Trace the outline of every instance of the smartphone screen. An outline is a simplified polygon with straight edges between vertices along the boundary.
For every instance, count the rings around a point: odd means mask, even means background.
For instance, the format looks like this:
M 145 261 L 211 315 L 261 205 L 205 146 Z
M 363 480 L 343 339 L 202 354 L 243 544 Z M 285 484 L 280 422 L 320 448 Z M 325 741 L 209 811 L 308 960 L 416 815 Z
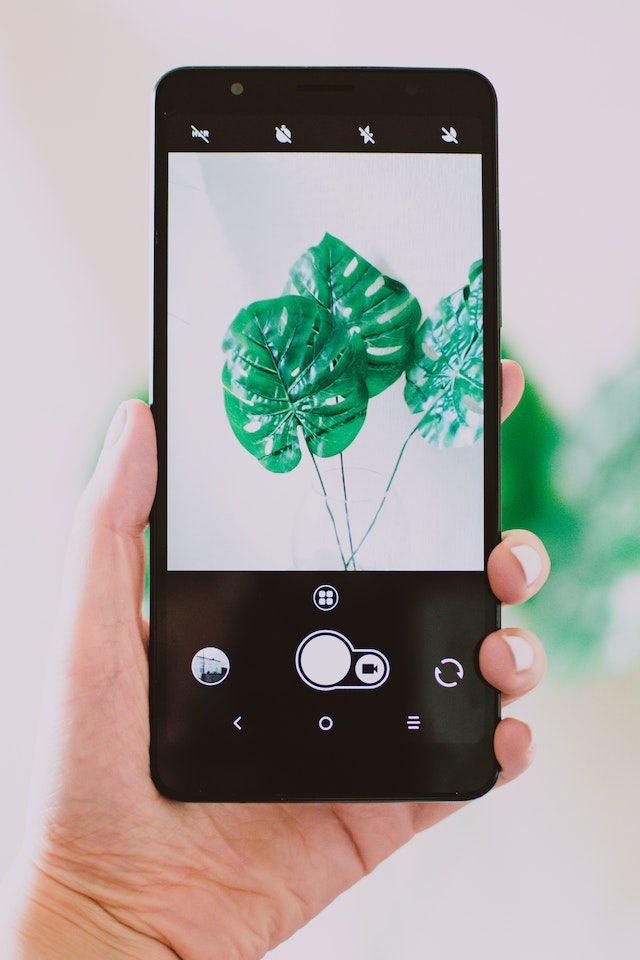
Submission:
M 192 68 L 169 73 L 158 85 L 156 120 L 156 228 L 153 408 L 158 432 L 159 482 L 152 520 L 151 701 L 153 777 L 161 792 L 183 800 L 427 799 L 473 797 L 489 789 L 498 774 L 492 744 L 499 709 L 497 693 L 481 679 L 477 664 L 478 644 L 498 623 L 498 606 L 487 585 L 486 560 L 498 537 L 498 280 L 495 100 L 487 80 L 468 71 Z

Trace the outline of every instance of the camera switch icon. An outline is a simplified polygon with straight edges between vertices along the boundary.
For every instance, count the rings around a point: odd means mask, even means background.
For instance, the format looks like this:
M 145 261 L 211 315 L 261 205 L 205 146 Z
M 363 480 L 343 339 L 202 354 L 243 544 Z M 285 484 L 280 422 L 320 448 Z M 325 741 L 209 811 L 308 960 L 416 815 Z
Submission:
M 310 634 L 298 645 L 295 656 L 295 665 L 300 678 L 309 686 L 317 690 L 358 689 L 373 689 L 379 687 L 387 680 L 390 670 L 389 662 L 384 654 L 379 651 L 370 649 L 356 649 L 346 637 L 336 631 L 320 630 Z
M 439 665 L 435 665 L 434 676 L 436 681 L 441 687 L 448 688 L 455 688 L 461 683 L 464 677 L 464 669 L 462 664 L 458 659 L 447 657 L 441 660 Z

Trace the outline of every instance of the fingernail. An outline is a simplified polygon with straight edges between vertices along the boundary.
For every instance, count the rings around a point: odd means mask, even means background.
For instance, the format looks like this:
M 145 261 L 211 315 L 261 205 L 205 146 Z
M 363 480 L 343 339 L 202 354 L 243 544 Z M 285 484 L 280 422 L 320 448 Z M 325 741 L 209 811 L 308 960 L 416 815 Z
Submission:
M 534 659 L 534 652 L 530 643 L 524 638 L 517 634 L 510 634 L 504 633 L 503 638 L 509 646 L 513 656 L 516 674 L 527 670 L 532 666 Z
M 102 449 L 106 449 L 115 446 L 123 433 L 127 418 L 127 406 L 126 402 L 122 402 L 115 413 L 107 431 Z
M 518 561 L 523 571 L 525 577 L 526 585 L 531 586 L 540 574 L 542 567 L 542 562 L 538 553 L 534 548 L 527 544 L 522 544 L 511 547 L 511 551 Z

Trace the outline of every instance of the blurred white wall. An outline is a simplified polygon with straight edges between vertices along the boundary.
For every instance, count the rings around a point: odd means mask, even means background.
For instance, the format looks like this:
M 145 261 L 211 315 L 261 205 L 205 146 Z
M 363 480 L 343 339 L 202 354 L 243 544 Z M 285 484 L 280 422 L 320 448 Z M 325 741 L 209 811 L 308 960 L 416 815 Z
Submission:
M 120 399 L 145 388 L 149 347 L 150 121 L 153 84 L 168 68 L 183 64 L 352 64 L 466 66 L 486 72 L 497 88 L 500 107 L 501 185 L 505 333 L 556 407 L 575 419 L 594 388 L 640 349 L 638 254 L 640 126 L 638 119 L 640 9 L 635 0 L 541 0 L 537 3 L 401 0 L 391 3 L 326 0 L 321 7 L 284 0 L 215 5 L 204 0 L 52 0 L 4 0 L 0 14 L 0 405 L 3 455 L 0 475 L 1 575 L 4 628 L 0 677 L 0 755 L 2 762 L 1 874 L 20 846 L 40 701 L 47 677 L 31 666 L 42 661 L 54 615 L 64 545 L 74 503 L 91 469 L 104 429 Z M 637 744 L 639 675 L 637 671 L 562 687 L 552 679 L 514 712 L 535 722 L 540 755 L 534 769 L 518 784 L 485 799 L 400 852 L 273 956 L 360 960 L 516 956 L 521 959 L 636 955 L 640 941 L 637 913 L 640 842 L 633 801 L 640 784 Z

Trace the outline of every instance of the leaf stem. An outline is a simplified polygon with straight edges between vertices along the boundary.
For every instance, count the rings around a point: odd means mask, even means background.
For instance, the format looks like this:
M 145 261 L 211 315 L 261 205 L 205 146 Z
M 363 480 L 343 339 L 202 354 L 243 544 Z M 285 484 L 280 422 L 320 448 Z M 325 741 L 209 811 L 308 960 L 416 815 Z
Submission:
M 326 508 L 330 518 L 341 559 L 344 569 L 348 570 L 348 563 L 345 559 L 344 553 L 340 541 L 337 529 L 336 521 L 330 506 L 327 493 L 320 471 L 313 453 L 309 450 L 310 454 L 322 492 Z
M 385 503 L 392 484 L 407 446 L 412 437 L 419 430 L 419 423 L 409 434 L 403 443 L 380 502 L 372 519 L 368 527 L 357 546 L 348 559 L 347 564 L 354 562 L 354 570 L 355 568 L 355 557 L 358 552 L 371 532 Z
M 342 451 L 340 454 L 340 464 L 343 492 L 344 507 L 349 544 L 349 548 L 351 552 L 349 560 L 346 565 L 346 569 L 351 562 L 354 570 L 356 570 L 355 558 L 349 512 L 346 484 L 346 479 L 344 467 L 344 461 Z

